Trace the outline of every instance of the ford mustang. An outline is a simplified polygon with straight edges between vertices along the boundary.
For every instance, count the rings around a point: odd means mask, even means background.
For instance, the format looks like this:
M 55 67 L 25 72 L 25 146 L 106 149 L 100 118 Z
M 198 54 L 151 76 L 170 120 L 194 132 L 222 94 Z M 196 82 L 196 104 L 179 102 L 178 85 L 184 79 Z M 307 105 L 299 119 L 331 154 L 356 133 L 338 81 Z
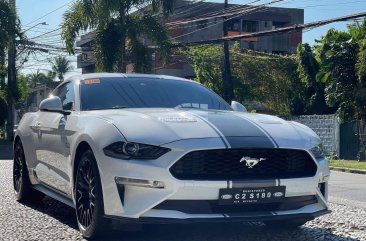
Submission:
M 75 208 L 78 226 L 84 238 L 93 238 L 102 234 L 108 229 L 110 220 L 116 219 L 126 223 L 242 222 L 247 221 L 261 221 L 270 226 L 283 227 L 297 227 L 312 219 L 329 212 L 327 205 L 329 170 L 319 137 L 309 128 L 299 123 L 286 121 L 274 116 L 250 113 L 240 103 L 234 102 L 230 105 L 209 89 L 194 81 L 174 77 L 155 75 L 98 73 L 72 77 L 59 85 L 48 98 L 42 101 L 37 112 L 25 114 L 15 132 L 14 149 L 13 182 L 17 201 L 25 202 L 36 196 L 45 194 Z

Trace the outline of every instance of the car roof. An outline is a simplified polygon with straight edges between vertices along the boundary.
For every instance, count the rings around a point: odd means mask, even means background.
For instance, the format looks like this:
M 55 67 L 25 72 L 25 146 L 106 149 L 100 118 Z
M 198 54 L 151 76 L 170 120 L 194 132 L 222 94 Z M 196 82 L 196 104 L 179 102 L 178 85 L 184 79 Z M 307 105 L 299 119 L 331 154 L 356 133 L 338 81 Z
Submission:
M 139 74 L 135 73 L 131 74 L 119 73 L 93 73 L 89 74 L 85 74 L 73 76 L 67 79 L 66 81 L 75 81 L 87 79 L 102 78 L 117 78 L 115 77 L 124 78 L 145 78 L 162 79 L 177 80 L 184 81 L 195 82 L 195 81 L 178 77 L 165 75 L 147 74 Z

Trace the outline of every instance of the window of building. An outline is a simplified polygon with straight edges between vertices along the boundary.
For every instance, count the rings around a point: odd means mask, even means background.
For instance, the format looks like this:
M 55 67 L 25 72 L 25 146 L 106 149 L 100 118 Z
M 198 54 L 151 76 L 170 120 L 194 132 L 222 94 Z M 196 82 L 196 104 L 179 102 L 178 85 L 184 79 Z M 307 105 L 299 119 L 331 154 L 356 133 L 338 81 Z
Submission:
M 272 54 L 283 55 L 285 55 L 289 53 L 286 51 L 274 50 L 273 49 Z
M 258 30 L 258 22 L 256 21 L 248 21 L 246 20 L 242 22 L 242 32 L 257 32 Z
M 286 23 L 284 22 L 275 22 L 275 21 L 272 23 L 273 29 L 277 29 L 280 28 L 285 27 Z
M 232 31 L 239 32 L 240 26 L 239 28 L 240 24 L 239 20 L 230 20 L 229 22 L 228 20 L 227 26 L 228 24 L 227 28 L 228 26 L 228 31 Z
M 255 46 L 254 47 L 255 43 L 256 42 L 250 41 L 249 44 L 249 48 L 250 50 L 254 50 Z
M 201 29 L 206 28 L 208 24 L 208 20 L 206 19 L 207 20 L 203 20 L 197 21 L 196 25 L 197 27 L 197 29 Z

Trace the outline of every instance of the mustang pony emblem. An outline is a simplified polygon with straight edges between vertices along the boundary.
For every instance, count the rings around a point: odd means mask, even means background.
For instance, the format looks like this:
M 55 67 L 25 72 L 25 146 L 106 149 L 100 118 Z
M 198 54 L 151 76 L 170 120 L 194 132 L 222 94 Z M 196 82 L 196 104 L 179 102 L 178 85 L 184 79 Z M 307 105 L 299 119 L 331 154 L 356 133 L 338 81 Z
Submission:
M 262 158 L 258 159 L 249 157 L 242 157 L 242 160 L 241 158 L 240 163 L 245 161 L 246 162 L 246 166 L 249 168 L 252 168 L 260 162 L 266 160 L 266 158 Z

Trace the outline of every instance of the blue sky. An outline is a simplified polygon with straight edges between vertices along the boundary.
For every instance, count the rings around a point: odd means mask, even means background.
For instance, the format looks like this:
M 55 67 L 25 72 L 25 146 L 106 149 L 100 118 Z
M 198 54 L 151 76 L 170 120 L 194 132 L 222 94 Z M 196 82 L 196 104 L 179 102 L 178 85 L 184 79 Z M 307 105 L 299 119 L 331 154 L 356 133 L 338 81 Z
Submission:
M 41 22 L 46 22 L 48 26 L 39 25 L 26 32 L 29 38 L 36 37 L 48 31 L 58 28 L 62 21 L 62 15 L 67 8 L 71 0 L 17 0 L 17 9 L 23 25 L 23 29 L 25 30 Z M 276 4 L 275 6 L 284 7 L 305 8 L 305 23 L 337 17 L 351 14 L 366 11 L 366 0 L 285 0 L 284 2 Z M 314 40 L 319 38 L 326 33 L 327 29 L 334 28 L 344 30 L 349 22 L 342 22 L 323 26 L 304 33 L 303 37 L 303 41 L 314 45 Z M 42 56 L 31 56 L 29 64 L 26 64 L 27 72 L 35 72 L 37 68 L 45 69 L 49 68 L 48 60 L 50 55 L 43 54 Z M 40 37 L 33 39 L 43 43 L 55 45 L 63 45 L 59 36 L 59 31 L 57 31 L 49 37 Z M 245 4 L 253 0 L 229 0 L 230 3 L 238 3 Z M 76 68 L 76 57 L 70 57 Z M 80 70 L 75 69 L 71 74 L 80 73 Z M 211 0 L 209 1 L 222 2 L 224 0 Z

